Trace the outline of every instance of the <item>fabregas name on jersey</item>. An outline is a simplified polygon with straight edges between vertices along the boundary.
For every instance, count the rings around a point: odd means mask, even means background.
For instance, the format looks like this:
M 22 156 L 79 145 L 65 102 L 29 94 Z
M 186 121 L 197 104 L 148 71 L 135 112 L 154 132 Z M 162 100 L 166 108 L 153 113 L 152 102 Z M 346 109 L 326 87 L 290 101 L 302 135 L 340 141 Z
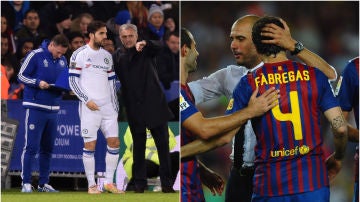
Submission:
M 309 81 L 310 78 L 308 70 L 299 70 L 297 71 L 292 71 L 280 73 L 270 73 L 266 75 L 264 74 L 258 75 L 260 76 L 255 77 L 255 82 L 256 86 L 262 85 L 277 84 L 285 84 L 290 82 L 303 81 Z

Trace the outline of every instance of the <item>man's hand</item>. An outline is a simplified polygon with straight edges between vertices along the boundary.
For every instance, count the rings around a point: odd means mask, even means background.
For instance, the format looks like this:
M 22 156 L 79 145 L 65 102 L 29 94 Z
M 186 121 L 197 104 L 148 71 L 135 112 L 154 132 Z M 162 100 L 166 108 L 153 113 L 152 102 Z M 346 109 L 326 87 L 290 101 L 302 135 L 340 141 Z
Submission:
M 216 173 L 210 170 L 204 166 L 205 165 L 200 164 L 200 174 L 201 182 L 210 189 L 211 193 L 215 196 L 217 193 L 220 197 L 221 196 L 224 189 L 224 180 Z
M 261 33 L 262 36 L 266 36 L 271 38 L 273 39 L 267 40 L 262 40 L 262 43 L 271 44 L 273 44 L 281 47 L 285 49 L 290 51 L 294 51 L 295 50 L 295 46 L 296 40 L 294 40 L 291 36 L 290 30 L 288 26 L 284 20 L 280 19 L 281 23 L 284 25 L 284 29 L 272 23 L 270 24 L 266 24 Z
M 337 174 L 339 173 L 342 166 L 342 161 L 340 160 L 335 159 L 335 153 L 333 153 L 325 161 L 328 172 L 330 182 L 333 181 Z
M 261 96 L 257 97 L 256 98 L 258 91 L 258 86 L 250 98 L 248 105 L 249 111 L 251 111 L 254 115 L 254 117 L 259 116 L 263 114 L 274 107 L 278 104 L 278 98 L 280 97 L 279 93 L 280 91 L 275 89 L 275 87 L 272 87 L 263 93 Z
M 87 102 L 86 106 L 91 110 L 93 111 L 98 110 L 99 110 L 99 108 L 94 101 L 90 100 L 91 101 Z
M 144 39 L 143 41 L 137 42 L 135 46 L 137 51 L 140 52 L 142 51 L 146 44 L 146 42 Z
M 39 88 L 42 89 L 47 89 L 51 86 L 45 81 L 40 81 L 39 84 Z

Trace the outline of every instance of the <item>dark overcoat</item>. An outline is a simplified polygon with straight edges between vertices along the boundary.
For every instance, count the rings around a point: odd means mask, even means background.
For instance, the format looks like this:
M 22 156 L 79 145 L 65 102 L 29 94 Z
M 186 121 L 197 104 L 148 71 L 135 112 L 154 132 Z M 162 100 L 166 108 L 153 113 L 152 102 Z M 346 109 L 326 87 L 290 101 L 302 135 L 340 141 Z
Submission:
M 144 132 L 146 127 L 150 129 L 165 123 L 173 117 L 173 115 L 168 107 L 166 99 L 162 89 L 160 83 L 155 67 L 156 63 L 155 56 L 161 50 L 162 46 L 160 41 L 147 40 L 146 45 L 140 53 L 136 51 L 135 47 L 128 49 L 118 49 L 113 55 L 114 66 L 115 72 L 120 81 L 129 125 L 132 132 Z

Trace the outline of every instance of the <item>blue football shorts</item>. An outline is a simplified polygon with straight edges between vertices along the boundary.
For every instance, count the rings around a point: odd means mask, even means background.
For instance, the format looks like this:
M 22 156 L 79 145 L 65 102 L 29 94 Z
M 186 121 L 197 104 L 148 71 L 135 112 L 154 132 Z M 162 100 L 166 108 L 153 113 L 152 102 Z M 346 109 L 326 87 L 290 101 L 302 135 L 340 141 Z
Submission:
M 252 202 L 304 202 L 308 201 L 325 202 L 329 202 L 330 200 L 330 192 L 329 187 L 325 187 L 311 192 L 307 192 L 296 194 L 280 196 L 271 196 L 273 197 L 267 196 L 260 196 L 256 194 L 252 194 Z

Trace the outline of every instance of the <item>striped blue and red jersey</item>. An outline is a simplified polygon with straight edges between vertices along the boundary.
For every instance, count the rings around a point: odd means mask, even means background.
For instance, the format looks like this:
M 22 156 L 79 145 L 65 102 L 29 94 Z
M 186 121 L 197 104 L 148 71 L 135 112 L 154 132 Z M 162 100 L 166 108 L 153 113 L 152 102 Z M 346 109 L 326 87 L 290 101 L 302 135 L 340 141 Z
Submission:
M 199 168 L 196 157 L 196 156 L 182 159 L 181 164 L 181 202 L 204 202 L 205 200 L 201 182 L 200 177 L 200 173 Z M 197 136 L 193 134 L 185 128 L 183 127 L 182 123 L 194 114 L 198 112 L 194 104 L 194 99 L 192 94 L 188 86 L 181 84 L 180 101 L 179 99 L 181 118 L 181 146 L 185 145 L 197 139 Z
M 321 146 L 323 142 L 321 127 L 321 113 L 331 108 L 338 106 L 338 102 L 334 96 L 330 85 L 327 78 L 323 73 L 316 69 L 299 63 L 288 60 L 283 62 L 275 63 L 268 63 L 250 72 L 241 79 L 233 93 L 233 97 L 230 101 L 227 113 L 232 113 L 246 107 L 254 90 L 259 86 L 259 94 L 263 94 L 270 86 L 280 90 L 279 104 L 271 110 L 263 115 L 252 120 L 253 126 L 257 139 L 257 144 L 255 148 L 256 157 L 255 164 L 256 168 L 253 181 L 254 185 L 254 193 L 264 196 L 279 196 L 306 192 L 329 186 L 328 175 L 325 165 L 325 160 Z
M 359 127 L 359 57 L 358 57 L 351 60 L 350 61 L 344 69 L 337 85 L 336 92 L 340 105 L 343 111 L 349 111 L 354 110 L 354 114 L 357 126 L 358 129 Z
M 349 112 L 353 109 L 357 128 L 359 129 L 359 56 L 349 61 L 349 62 L 344 69 L 336 87 L 336 94 L 340 104 L 341 110 Z M 359 182 L 359 150 L 357 146 L 355 157 L 355 182 Z

